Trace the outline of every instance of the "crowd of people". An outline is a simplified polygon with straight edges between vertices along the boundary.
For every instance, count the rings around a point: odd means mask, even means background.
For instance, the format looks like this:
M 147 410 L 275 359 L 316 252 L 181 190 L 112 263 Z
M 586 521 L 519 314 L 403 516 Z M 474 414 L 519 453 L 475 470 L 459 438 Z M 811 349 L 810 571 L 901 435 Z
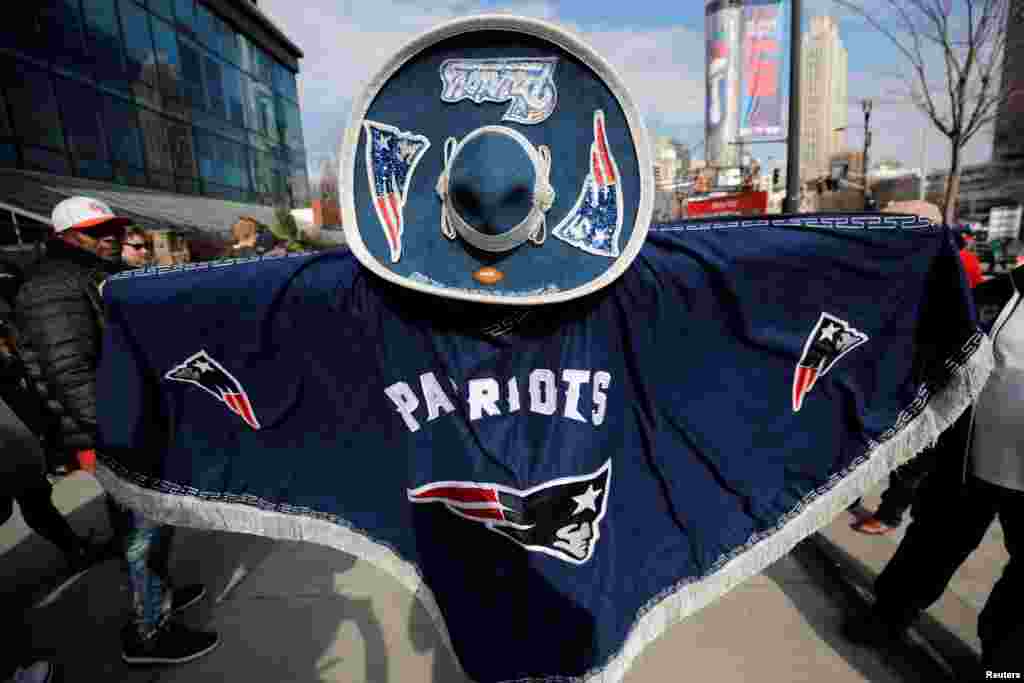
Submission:
M 94 467 L 97 431 L 96 374 L 105 320 L 99 284 L 110 274 L 153 262 L 146 233 L 113 213 L 102 201 L 76 196 L 60 203 L 53 211 L 53 234 L 46 245 L 46 257 L 23 273 L 13 268 L 0 269 L 0 447 L 4 455 L 0 489 L 0 524 L 12 518 L 15 501 L 27 526 L 61 550 L 69 577 L 76 577 L 100 561 L 119 556 L 132 602 L 132 620 L 122 631 L 121 655 L 128 664 L 171 664 L 191 661 L 212 651 L 219 643 L 218 634 L 183 627 L 173 616 L 201 600 L 206 592 L 202 585 L 174 586 L 167 571 L 173 528 L 152 522 L 108 496 L 106 502 L 114 537 L 106 542 L 77 534 L 53 504 L 49 474 Z M 901 545 L 875 584 L 876 602 L 867 614 L 852 616 L 843 627 L 846 637 L 859 644 L 880 645 L 900 637 L 921 612 L 940 597 L 956 570 L 977 546 L 997 515 L 1002 524 L 1010 559 L 979 618 L 978 631 L 983 648 L 983 666 L 989 670 L 1017 670 L 1024 641 L 1024 623 L 1018 609 L 1024 602 L 1024 439 L 1019 411 L 1024 399 L 1024 267 L 986 282 L 960 235 L 957 239 L 984 328 L 995 344 L 996 368 L 982 395 L 932 449 L 893 472 L 881 506 L 875 513 L 861 509 L 855 530 L 880 535 L 900 526 L 909 507 L 913 518 Z M 0 681 L 49 681 L 55 666 L 49 659 L 33 659 L 27 630 L 18 623 L 20 616 L 9 610 L 0 615 L 10 634 L 0 655 Z M 230 257 L 285 253 L 285 242 L 262 243 L 258 220 L 242 215 L 234 227 Z M 941 223 L 934 208 L 897 206 L 891 210 L 923 213 Z

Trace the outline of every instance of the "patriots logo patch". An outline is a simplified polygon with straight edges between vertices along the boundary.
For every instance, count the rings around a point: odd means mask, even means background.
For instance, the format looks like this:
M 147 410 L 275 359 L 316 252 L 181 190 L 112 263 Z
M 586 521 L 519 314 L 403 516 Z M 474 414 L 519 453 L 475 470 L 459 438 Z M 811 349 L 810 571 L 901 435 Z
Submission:
M 806 395 L 810 392 L 817 380 L 831 369 L 839 359 L 868 340 L 868 336 L 841 319 L 828 313 L 823 312 L 805 343 L 801 357 L 795 369 L 792 390 L 793 413 L 798 412 Z
M 400 130 L 396 127 L 367 120 L 363 122 L 366 133 L 366 163 L 370 190 L 372 194 L 376 213 L 389 245 L 392 262 L 398 262 L 401 256 L 404 227 L 404 209 L 409 186 L 416 167 L 431 144 L 425 136 Z
M 167 372 L 165 379 L 192 384 L 199 387 L 227 406 L 229 410 L 237 415 L 254 430 L 260 429 L 260 424 L 256 417 L 246 392 L 237 379 L 209 355 L 205 350 L 201 350 Z
M 551 232 L 555 237 L 588 253 L 615 258 L 620 254 L 618 241 L 623 219 L 623 211 L 618 169 L 607 141 L 603 111 L 595 110 L 593 120 L 594 136 L 589 155 L 590 168 L 575 206 Z
M 501 485 L 459 481 L 434 482 L 408 491 L 408 499 L 414 503 L 443 503 L 449 511 L 460 517 L 477 522 L 531 551 L 543 553 L 575 565 L 582 565 L 591 558 L 600 535 L 600 523 L 605 514 L 610 485 L 611 459 L 592 474 L 555 479 L 526 490 L 520 490 Z

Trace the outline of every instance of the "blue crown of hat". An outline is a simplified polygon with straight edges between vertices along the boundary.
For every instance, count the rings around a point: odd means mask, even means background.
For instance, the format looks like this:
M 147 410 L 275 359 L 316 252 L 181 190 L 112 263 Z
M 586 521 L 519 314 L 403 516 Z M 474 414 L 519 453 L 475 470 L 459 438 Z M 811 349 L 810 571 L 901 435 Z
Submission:
M 646 133 L 638 113 L 620 80 L 600 57 L 577 38 L 545 22 L 504 15 L 486 15 L 450 22 L 423 35 L 395 55 L 355 107 L 342 149 L 341 176 L 344 181 L 344 223 L 349 245 L 362 263 L 381 276 L 403 286 L 451 298 L 520 305 L 558 302 L 590 293 L 613 282 L 637 255 L 646 233 L 653 204 L 653 174 Z

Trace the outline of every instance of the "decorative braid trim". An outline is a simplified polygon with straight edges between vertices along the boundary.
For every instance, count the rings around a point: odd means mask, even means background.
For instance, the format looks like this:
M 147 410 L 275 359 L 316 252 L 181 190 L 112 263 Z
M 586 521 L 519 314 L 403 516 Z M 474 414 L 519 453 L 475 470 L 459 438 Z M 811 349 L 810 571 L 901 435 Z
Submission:
M 746 543 L 722 555 L 703 575 L 683 579 L 650 600 L 639 612 L 621 649 L 603 664 L 581 677 L 540 676 L 501 683 L 618 683 L 641 652 L 671 626 L 703 608 L 784 556 L 799 542 L 830 523 L 856 499 L 868 493 L 885 475 L 929 446 L 977 399 L 994 365 L 990 339 L 978 332 L 946 363 L 941 373 L 925 381 L 914 400 L 901 412 L 893 426 L 868 445 L 865 453 L 806 496 L 771 528 L 753 534 Z M 174 525 L 253 534 L 276 539 L 310 541 L 342 550 L 383 569 L 416 596 L 430 616 L 458 665 L 458 660 L 435 598 L 416 567 L 391 548 L 338 516 L 299 506 L 273 503 L 252 495 L 213 493 L 134 473 L 113 459 L 101 456 L 96 473 L 104 488 L 121 501 L 157 521 Z

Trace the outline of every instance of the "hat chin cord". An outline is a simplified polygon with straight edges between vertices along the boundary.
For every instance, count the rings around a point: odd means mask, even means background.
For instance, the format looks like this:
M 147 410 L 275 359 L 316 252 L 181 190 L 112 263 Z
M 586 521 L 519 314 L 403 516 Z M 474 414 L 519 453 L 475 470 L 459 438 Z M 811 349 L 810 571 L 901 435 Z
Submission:
M 549 179 L 551 164 L 550 149 L 542 144 L 536 148 L 523 136 L 515 130 L 502 126 L 485 126 L 472 132 L 460 143 L 452 136 L 446 140 L 444 150 L 444 168 L 437 182 L 436 190 L 442 202 L 441 213 L 441 234 L 453 242 L 458 234 L 474 248 L 493 253 L 509 251 L 527 241 L 539 246 L 546 240 L 546 213 L 554 203 L 555 194 Z M 525 219 L 509 230 L 498 235 L 486 234 L 475 229 L 464 220 L 453 205 L 449 191 L 449 169 L 453 160 L 465 144 L 472 139 L 486 133 L 498 133 L 511 137 L 525 149 L 534 166 L 536 180 L 533 192 L 533 204 Z

